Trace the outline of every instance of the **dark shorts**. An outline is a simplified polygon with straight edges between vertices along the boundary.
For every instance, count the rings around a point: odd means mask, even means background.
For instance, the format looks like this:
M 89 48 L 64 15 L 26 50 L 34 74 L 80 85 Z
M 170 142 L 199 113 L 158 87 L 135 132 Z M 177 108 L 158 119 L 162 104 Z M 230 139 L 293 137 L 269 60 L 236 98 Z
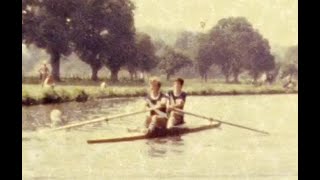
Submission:
M 169 119 L 162 117 L 157 117 L 156 126 L 156 127 L 161 128 L 166 128 L 167 120 Z M 145 123 L 145 127 L 148 128 L 150 123 L 151 123 L 152 117 L 152 116 L 147 116 Z M 156 115 L 155 115 L 154 116 L 158 116 Z
M 185 123 L 184 120 L 184 116 L 173 112 L 171 112 L 170 117 L 171 118 L 173 118 L 173 125 L 175 126 L 180 125 Z

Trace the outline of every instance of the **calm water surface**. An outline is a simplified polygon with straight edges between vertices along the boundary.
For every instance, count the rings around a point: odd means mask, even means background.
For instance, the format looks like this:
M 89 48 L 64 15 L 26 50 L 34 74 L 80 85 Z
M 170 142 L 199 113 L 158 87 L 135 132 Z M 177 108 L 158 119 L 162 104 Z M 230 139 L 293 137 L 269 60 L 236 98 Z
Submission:
M 23 148 L 22 157 L 23 179 L 27 180 L 32 179 L 75 179 L 79 180 L 86 179 L 172 179 L 252 179 L 293 180 L 298 179 L 298 95 L 260 95 L 258 96 L 226 96 L 188 97 L 185 110 L 222 120 L 240 124 L 270 132 L 268 136 L 226 125 L 223 125 L 219 128 L 181 136 L 177 137 L 108 144 L 87 144 L 86 140 L 91 139 L 124 136 L 128 136 L 127 128 L 134 128 L 142 125 L 145 114 L 136 115 L 128 118 L 115 119 L 108 123 L 104 122 L 65 131 L 60 131 L 49 133 L 42 132 L 50 123 L 49 116 L 51 109 L 60 109 L 63 113 L 63 118 L 72 123 L 88 120 L 105 115 L 112 115 L 136 111 L 142 108 L 143 100 L 139 98 L 123 99 L 112 99 L 96 100 L 84 103 L 66 103 L 58 105 L 54 105 L 23 107 L 22 124 L 23 131 L 22 144 Z M 187 124 L 197 124 L 201 125 L 209 123 L 205 120 L 186 116 Z

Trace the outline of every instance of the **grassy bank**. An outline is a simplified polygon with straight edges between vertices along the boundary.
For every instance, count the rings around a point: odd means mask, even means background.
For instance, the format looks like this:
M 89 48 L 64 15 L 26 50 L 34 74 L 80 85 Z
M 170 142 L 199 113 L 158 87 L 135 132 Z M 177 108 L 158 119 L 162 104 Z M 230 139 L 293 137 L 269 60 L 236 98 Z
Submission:
M 69 85 L 65 82 L 60 83 L 53 89 L 55 90 L 42 88 L 39 84 L 22 84 L 22 105 L 32 105 L 41 104 L 58 103 L 74 101 L 81 102 L 96 98 L 128 97 L 137 97 L 144 96 L 148 89 L 147 84 L 142 82 L 130 83 L 125 83 L 121 82 L 116 84 L 110 84 L 104 89 L 100 89 L 98 82 L 92 83 L 85 85 L 85 81 L 79 81 L 78 85 Z M 199 80 L 186 80 L 185 91 L 190 95 L 234 95 L 267 94 L 274 94 L 297 93 L 299 89 L 288 90 L 284 89 L 281 84 L 254 86 L 251 84 L 228 84 L 217 81 L 210 81 L 207 83 L 199 82 Z M 171 88 L 171 82 L 164 82 L 162 90 L 166 91 Z

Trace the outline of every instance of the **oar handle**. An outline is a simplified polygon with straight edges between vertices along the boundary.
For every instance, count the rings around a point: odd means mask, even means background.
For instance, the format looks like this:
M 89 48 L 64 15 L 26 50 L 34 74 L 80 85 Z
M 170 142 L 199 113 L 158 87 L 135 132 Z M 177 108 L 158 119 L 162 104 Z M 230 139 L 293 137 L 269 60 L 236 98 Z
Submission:
M 167 114 L 161 111 L 154 105 L 153 105 L 149 99 L 146 99 L 147 102 L 151 109 L 153 110 L 159 115 L 163 117 L 166 117 L 167 119 Z
M 217 121 L 217 122 L 233 126 L 249 130 L 265 134 L 269 135 L 271 133 L 269 133 L 265 131 L 259 130 L 244 126 L 228 122 L 215 119 L 207 117 L 200 115 L 199 115 L 192 113 L 188 112 L 175 108 L 174 109 L 174 110 L 182 113 L 191 115 L 197 117 L 209 120 L 210 121 Z

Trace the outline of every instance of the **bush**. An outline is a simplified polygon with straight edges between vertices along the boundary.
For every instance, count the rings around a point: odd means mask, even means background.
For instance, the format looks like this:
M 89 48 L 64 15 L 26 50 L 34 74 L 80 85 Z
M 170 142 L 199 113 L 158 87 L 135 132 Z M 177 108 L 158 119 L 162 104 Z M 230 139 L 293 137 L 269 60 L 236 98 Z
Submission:
M 76 95 L 75 100 L 78 102 L 83 102 L 87 101 L 89 96 L 86 94 L 84 90 L 80 90 L 76 89 L 75 91 Z
M 22 91 L 22 105 L 32 105 L 37 104 L 36 100 L 30 96 L 30 94 L 26 91 Z
M 60 97 L 63 101 L 69 101 L 73 98 L 71 98 L 71 94 L 65 90 L 63 89 L 59 89 L 61 90 L 57 91 L 57 95 L 58 93 Z
M 55 90 L 51 89 L 46 89 L 43 91 L 43 95 L 42 102 L 43 104 L 52 103 L 58 103 L 62 101 L 62 99 Z

